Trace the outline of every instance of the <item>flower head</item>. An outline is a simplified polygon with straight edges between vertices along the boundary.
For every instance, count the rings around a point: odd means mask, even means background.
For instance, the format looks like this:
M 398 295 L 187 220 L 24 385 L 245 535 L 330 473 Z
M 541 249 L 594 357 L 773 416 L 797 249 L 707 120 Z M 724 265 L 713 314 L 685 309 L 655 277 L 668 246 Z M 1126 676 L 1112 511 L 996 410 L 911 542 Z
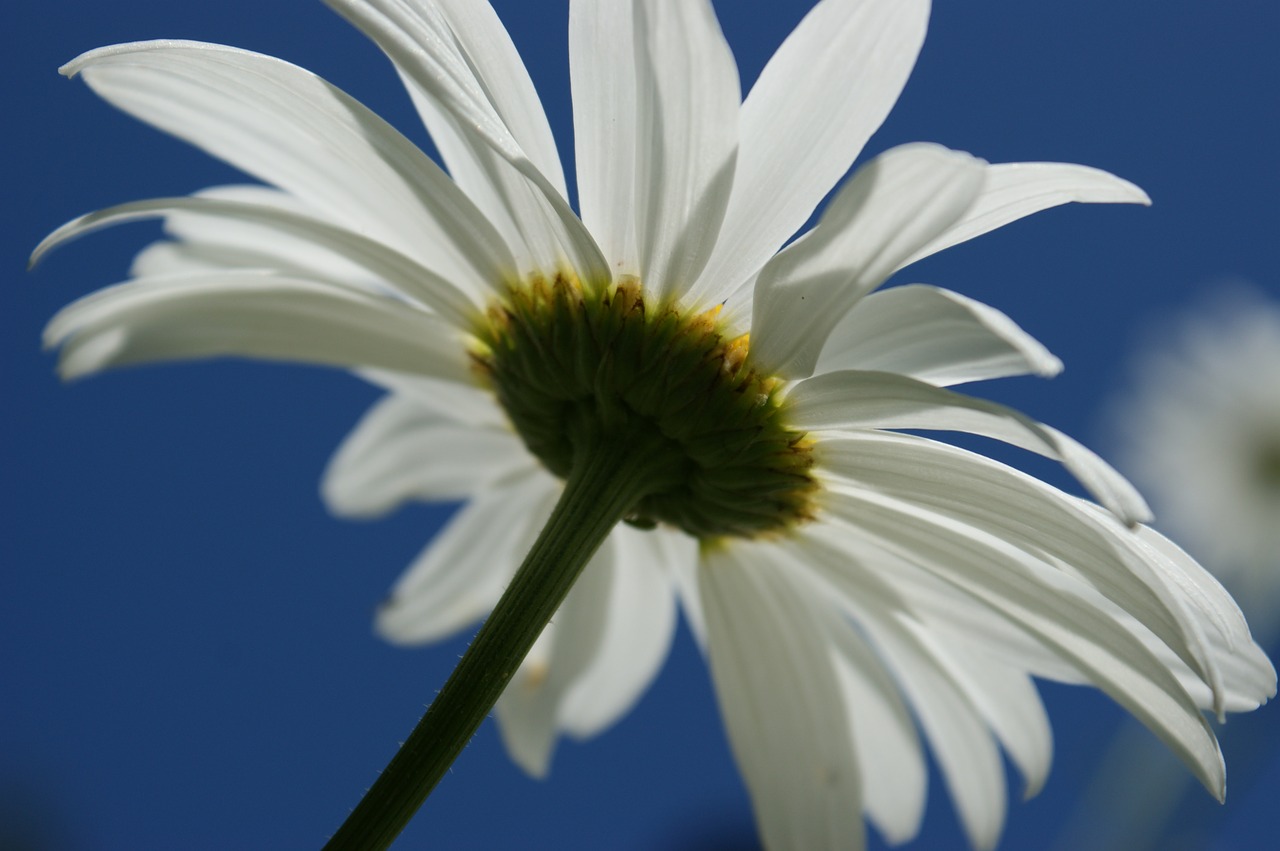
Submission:
M 933 144 L 902 145 L 869 160 L 836 192 L 813 229 L 790 241 L 848 169 L 898 97 L 923 40 L 930 5 L 922 0 L 824 0 L 812 8 L 742 100 L 735 64 L 707 0 L 574 0 L 569 14 L 579 212 L 569 207 L 559 153 L 531 82 L 498 18 L 484 0 L 329 0 L 391 57 L 439 149 L 449 174 L 350 97 L 298 67 L 248 51 L 191 42 L 147 42 L 93 50 L 65 67 L 118 107 L 211 152 L 266 182 L 125 205 L 69 222 L 36 252 L 108 223 L 162 215 L 172 237 L 140 253 L 131 280 L 71 304 L 48 325 L 67 377 L 131 363 L 230 354 L 352 367 L 389 390 L 339 450 L 326 476 L 325 497 L 338 513 L 376 516 L 409 499 L 469 500 L 395 587 L 377 625 L 394 642 L 427 642 L 475 622 L 495 604 L 586 443 L 651 458 L 643 493 L 595 556 L 497 705 L 500 729 L 513 758 L 533 774 L 545 773 L 557 734 L 590 736 L 617 720 L 638 698 L 667 654 L 679 600 L 706 650 L 731 739 L 768 848 L 860 847 L 864 813 L 891 842 L 916 833 L 925 799 L 924 735 L 937 757 L 974 845 L 995 845 L 1005 813 L 1003 747 L 1035 792 L 1048 772 L 1051 736 L 1031 676 L 1097 684 L 1153 729 L 1216 795 L 1223 791 L 1222 759 L 1201 709 L 1248 710 L 1274 692 L 1275 675 L 1230 598 L 1195 562 L 1146 526 L 1146 505 L 1122 477 L 1072 439 L 1015 411 L 946 388 L 979 379 L 1058 372 L 1060 362 L 1003 314 L 950 291 L 918 284 L 874 291 L 902 266 L 1026 215 L 1068 201 L 1146 203 L 1141 189 L 1096 169 L 1053 163 L 992 164 Z M 1060 460 L 1102 505 L 1072 496 L 984 456 L 902 430 L 960 431 L 993 438 Z
M 1125 466 L 1152 492 L 1164 524 L 1185 538 L 1189 547 L 1241 599 L 1256 629 L 1261 623 L 1274 630 L 1280 604 L 1280 306 L 1253 290 L 1229 286 L 1195 310 L 1162 328 L 1162 335 L 1138 354 L 1129 392 L 1116 403 L 1112 413 L 1122 438 Z

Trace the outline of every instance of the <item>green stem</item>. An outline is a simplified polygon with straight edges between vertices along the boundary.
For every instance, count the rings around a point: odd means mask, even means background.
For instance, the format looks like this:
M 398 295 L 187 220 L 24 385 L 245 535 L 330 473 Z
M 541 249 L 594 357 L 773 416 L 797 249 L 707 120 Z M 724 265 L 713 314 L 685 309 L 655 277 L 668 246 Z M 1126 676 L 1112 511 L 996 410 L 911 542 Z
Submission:
M 389 848 L 476 731 L 596 550 L 614 527 L 644 495 L 663 486 L 666 471 L 654 469 L 654 460 L 667 454 L 638 434 L 586 441 L 576 446 L 573 466 L 563 492 L 549 520 L 499 602 L 446 683 L 401 748 L 351 814 L 325 846 L 325 851 L 370 851 Z

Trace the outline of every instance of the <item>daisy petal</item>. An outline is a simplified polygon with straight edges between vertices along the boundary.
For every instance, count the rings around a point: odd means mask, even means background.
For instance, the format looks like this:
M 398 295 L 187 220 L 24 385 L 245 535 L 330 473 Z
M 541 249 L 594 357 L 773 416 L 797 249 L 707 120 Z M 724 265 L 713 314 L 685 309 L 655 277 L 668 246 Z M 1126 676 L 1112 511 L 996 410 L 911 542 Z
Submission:
M 825 0 L 814 7 L 775 53 L 744 101 L 739 127 L 740 148 L 733 188 L 720 239 L 697 287 L 708 303 L 724 299 L 757 270 L 808 220 L 820 202 L 844 174 L 897 100 L 923 42 L 929 11 L 928 0 Z
M 434 316 L 397 301 L 356 290 L 258 272 L 231 272 L 137 280 L 100 290 L 65 307 L 49 321 L 44 337 L 46 347 L 62 346 L 58 371 L 69 380 L 108 368 L 156 361 L 235 356 L 349 367 L 378 367 L 466 382 L 470 380 L 466 354 L 456 331 Z
M 891 846 L 906 842 L 917 836 L 923 816 L 927 786 L 927 768 L 913 720 L 900 695 L 897 685 L 886 670 L 883 662 L 853 628 L 836 631 L 837 671 L 844 696 L 858 757 L 867 816 Z
M 514 263 L 498 234 L 442 170 L 398 132 L 349 96 L 307 71 L 277 59 L 229 47 L 195 42 L 153 41 L 107 47 L 84 54 L 61 69 L 66 76 L 81 75 L 93 90 L 113 105 L 307 201 L 331 220 L 384 242 L 450 280 L 467 282 L 476 290 L 498 286 L 514 272 Z
M 904 266 L 949 247 L 976 237 L 1034 213 L 1071 202 L 1092 203 L 1132 203 L 1150 205 L 1150 198 L 1139 187 L 1105 171 L 1083 165 L 1038 162 L 987 165 L 984 189 L 963 217 L 904 262 Z
M 737 123 L 740 95 L 737 67 L 708 0 L 663 0 L 635 4 L 636 128 L 636 235 L 642 281 L 657 299 L 679 299 L 701 272 L 714 245 L 730 194 L 737 143 Z M 612 63 L 632 62 L 620 55 Z
M 614 264 L 614 274 L 640 275 L 635 229 L 635 197 L 638 182 L 636 148 L 641 129 L 637 126 L 637 70 L 635 61 L 619 61 L 618 52 L 624 50 L 630 55 L 636 44 L 634 2 L 607 2 L 603 0 L 571 0 L 569 11 L 569 60 L 572 92 L 578 199 L 583 222 L 596 237 L 606 257 Z
M 889 551 L 913 562 L 984 601 L 1076 667 L 1158 735 L 1176 753 L 1211 792 L 1221 798 L 1225 779 L 1221 756 L 1212 730 L 1180 683 L 1139 638 L 1116 619 L 1104 598 L 992 535 L 939 514 L 874 492 L 840 483 L 829 484 L 828 506 L 841 520 L 858 530 L 860 542 Z
M 357 370 L 359 376 L 370 383 L 385 390 L 413 399 L 418 406 L 431 415 L 445 421 L 482 428 L 509 428 L 510 421 L 492 393 L 473 384 L 464 385 L 412 374 L 373 369 Z
M 871 636 L 899 678 L 935 754 L 969 841 L 977 851 L 990 851 L 997 843 L 1005 820 L 1006 798 L 1004 770 L 998 749 L 980 714 L 957 680 L 949 659 L 917 629 L 892 618 L 877 617 L 864 622 Z
M 671 591 L 669 554 L 675 554 L 691 566 L 696 560 L 696 541 L 680 532 L 663 529 L 640 531 L 621 525 L 615 528 L 605 546 L 613 547 L 613 582 L 605 606 L 607 620 L 594 657 L 570 689 L 559 714 L 561 726 L 577 738 L 592 737 L 618 720 L 636 703 L 658 672 L 668 653 L 676 626 L 675 598 Z
M 1059 460 L 1098 500 L 1129 526 L 1150 519 L 1150 510 L 1132 485 L 1091 451 L 1070 438 L 1007 407 L 959 394 L 908 377 L 882 372 L 846 370 L 822 374 L 798 383 L 788 396 L 793 428 L 812 430 L 837 430 L 867 428 L 940 430 L 966 432 L 995 439 Z
M 608 627 L 609 602 L 617 576 L 614 547 L 602 546 L 584 569 L 541 637 L 542 647 L 531 653 L 511 680 L 494 709 L 503 741 L 513 760 L 532 776 L 543 777 L 547 774 L 559 727 L 558 723 L 566 696 L 595 659 Z
M 128 203 L 82 216 L 60 227 L 43 240 L 34 251 L 30 263 L 35 264 L 50 250 L 88 233 L 108 226 L 181 212 L 198 215 L 202 221 L 213 220 L 243 230 L 245 222 L 258 232 L 257 241 L 279 239 L 281 235 L 298 239 L 368 271 L 402 295 L 426 305 L 460 330 L 470 330 L 479 312 L 475 304 L 448 281 L 397 251 L 350 230 L 282 209 L 276 206 L 198 196 L 187 198 L 166 198 Z
M 387 601 L 379 609 L 375 623 L 376 632 L 390 642 L 407 645 L 433 642 L 477 621 L 493 608 L 551 512 L 560 489 L 556 481 L 539 470 L 519 475 L 478 494 L 461 508 L 395 584 Z
M 829 438 L 821 443 L 823 466 L 831 472 L 881 492 L 945 514 L 989 532 L 1035 556 L 1047 558 L 1077 575 L 1153 632 L 1220 692 L 1222 684 L 1199 618 L 1187 610 L 1188 594 L 1169 579 L 1179 573 L 1142 545 L 1135 531 L 1120 524 L 1114 517 L 1021 472 L 980 455 L 917 436 L 876 432 Z
M 610 270 L 592 238 L 568 204 L 561 187 L 557 187 L 530 156 L 507 122 L 518 113 L 532 126 L 534 109 L 514 106 L 529 94 L 518 89 L 506 91 L 501 68 L 519 60 L 512 51 L 480 46 L 478 55 L 471 55 L 472 42 L 483 42 L 487 14 L 448 2 L 447 9 L 436 1 L 407 4 L 394 0 L 326 0 L 331 7 L 371 38 L 391 59 L 399 71 L 452 118 L 457 129 L 487 146 L 517 170 L 529 188 L 506 184 L 521 209 L 512 211 L 514 220 L 531 221 L 553 233 L 564 261 L 585 281 L 610 281 Z M 496 67 L 480 68 L 479 61 L 495 63 Z M 545 274 L 560 270 L 542 269 Z
M 510 431 L 454 422 L 439 415 L 413 398 L 392 393 L 372 407 L 348 436 L 332 458 L 322 480 L 322 494 L 331 512 L 348 517 L 374 517 L 387 513 L 408 500 L 447 501 L 466 499 L 519 469 L 534 467 L 533 459 Z
M 982 186 L 982 161 L 933 144 L 911 144 L 892 149 L 863 166 L 833 199 L 814 229 L 770 260 L 760 274 L 755 287 L 751 347 L 751 355 L 764 371 L 792 379 L 811 375 L 832 328 L 861 297 L 881 284 L 904 259 L 955 221 L 966 210 Z
M 815 371 L 819 374 L 845 369 L 872 370 L 898 373 L 939 386 L 1028 374 L 1051 377 L 1061 372 L 1063 363 L 1001 312 L 952 291 L 914 283 L 876 292 L 859 301 L 836 325 L 820 355 Z
M 751 555 L 738 555 L 743 548 L 735 542 L 706 554 L 699 571 L 700 592 L 706 615 L 711 672 L 735 756 L 750 791 L 763 844 L 768 848 L 862 849 L 865 833 L 860 816 L 859 771 L 826 636 L 813 614 L 830 608 L 782 565 Z

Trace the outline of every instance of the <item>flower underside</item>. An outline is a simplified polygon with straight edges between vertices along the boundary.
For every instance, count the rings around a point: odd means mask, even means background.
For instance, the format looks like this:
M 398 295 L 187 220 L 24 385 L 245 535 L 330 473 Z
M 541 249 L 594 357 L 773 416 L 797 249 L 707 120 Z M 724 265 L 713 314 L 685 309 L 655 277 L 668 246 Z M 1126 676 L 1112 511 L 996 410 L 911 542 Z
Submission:
M 704 541 L 725 536 L 754 537 L 786 530 L 812 517 L 812 497 L 818 487 L 810 472 L 814 460 L 804 433 L 787 428 L 777 380 L 760 374 L 749 365 L 746 335 L 730 339 L 717 320 L 718 310 L 686 316 L 671 305 L 646 303 L 639 281 L 630 280 L 604 287 L 584 287 L 574 279 L 559 275 L 552 281 L 536 276 L 493 302 L 476 333 L 474 360 L 529 450 L 554 474 L 567 479 L 575 463 L 575 447 L 611 442 L 622 451 L 645 452 L 652 460 L 653 482 L 625 519 L 640 528 L 667 522 Z

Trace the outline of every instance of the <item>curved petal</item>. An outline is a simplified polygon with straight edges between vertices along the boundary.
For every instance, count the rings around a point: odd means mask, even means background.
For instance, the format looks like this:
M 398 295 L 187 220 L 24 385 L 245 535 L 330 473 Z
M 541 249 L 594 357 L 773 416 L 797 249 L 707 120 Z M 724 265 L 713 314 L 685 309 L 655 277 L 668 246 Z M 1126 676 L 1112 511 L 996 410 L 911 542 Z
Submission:
M 657 299 L 679 299 L 695 281 L 712 252 L 728 202 L 738 141 L 737 126 L 740 92 L 737 67 L 708 0 L 660 0 L 635 4 L 634 62 L 636 66 L 636 236 L 642 281 Z M 625 53 L 612 61 L 628 62 Z
M 448 281 L 395 250 L 345 228 L 284 210 L 278 206 L 200 196 L 188 198 L 165 198 L 128 203 L 81 216 L 61 226 L 42 241 L 33 252 L 31 263 L 37 263 L 45 253 L 70 240 L 107 226 L 177 213 L 188 213 L 243 229 L 246 223 L 259 233 L 238 241 L 252 251 L 258 244 L 285 236 L 300 240 L 329 255 L 334 255 L 372 274 L 405 298 L 424 304 L 460 330 L 470 330 L 479 314 L 477 306 Z M 199 226 L 190 231 L 201 233 Z
M 970 842 L 978 851 L 989 851 L 997 844 L 1004 822 L 1007 804 L 1004 771 L 998 748 L 980 713 L 958 679 L 949 659 L 917 628 L 892 618 L 867 618 L 864 623 L 873 640 L 897 676 L 929 741 Z
M 523 473 L 480 493 L 464 505 L 397 581 L 387 601 L 378 609 L 374 629 L 385 639 L 396 644 L 410 645 L 437 641 L 479 620 L 493 608 L 550 514 L 561 487 L 551 476 L 537 470 Z
M 494 62 L 495 55 L 504 57 L 491 68 L 480 68 L 470 51 L 483 37 L 482 13 L 449 3 L 447 11 L 435 0 L 408 4 L 393 0 L 326 0 L 331 7 L 371 38 L 391 59 L 398 69 L 450 116 L 464 136 L 487 145 L 518 172 L 527 184 L 505 184 L 521 209 L 512 211 L 514 218 L 523 223 L 526 218 L 553 233 L 564 260 L 586 282 L 610 281 L 610 270 L 594 241 L 568 204 L 563 193 L 533 161 L 507 122 L 516 111 L 527 118 L 533 111 L 529 106 L 517 111 L 510 104 L 525 97 L 490 78 L 505 63 L 517 60 L 498 48 L 477 48 L 486 62 Z M 543 269 L 548 274 L 560 271 Z
M 1169 580 L 1183 574 L 1140 543 L 1138 535 L 1105 512 L 1088 510 L 1085 503 L 1019 471 L 975 453 L 913 435 L 875 432 L 827 439 L 820 443 L 822 468 L 856 483 L 950 516 L 984 530 L 1083 579 L 1158 636 L 1220 693 L 1221 687 L 1216 661 L 1209 649 L 1200 619 L 1188 612 L 1188 596 Z M 1224 631 L 1235 627 L 1224 623 Z
M 348 517 L 375 517 L 389 512 L 408 500 L 437 501 L 463 500 L 517 471 L 537 464 L 509 430 L 451 421 L 410 397 L 391 393 L 371 408 L 334 454 L 322 478 L 322 495 L 331 512 Z
M 828 483 L 827 505 L 835 516 L 858 531 L 861 545 L 884 549 L 918 565 L 984 601 L 1085 674 L 1092 683 L 1109 694 L 1162 739 L 1215 795 L 1221 798 L 1225 778 L 1221 755 L 1212 731 L 1192 699 L 1144 642 L 1113 616 L 1108 603 L 1086 587 L 989 534 L 926 509 L 844 483 Z
M 1059 460 L 1101 503 L 1129 525 L 1150 519 L 1150 511 L 1134 487 L 1104 461 L 1078 442 L 1009 408 L 939 388 L 926 383 L 892 373 L 847 370 L 828 373 L 798 382 L 787 397 L 792 427 L 811 430 L 841 430 L 865 428 L 942 430 L 966 432 L 995 439 Z
M 466 384 L 470 379 L 465 347 L 457 332 L 432 315 L 398 301 L 332 285 L 256 272 L 229 272 L 132 281 L 100 290 L 65 307 L 50 320 L 43 337 L 46 347 L 61 347 L 59 370 L 64 379 L 76 378 L 111 367 L 158 361 L 236 356 L 350 367 L 376 367 L 449 379 Z
M 904 266 L 949 247 L 976 237 L 1034 213 L 1071 202 L 1092 203 L 1132 203 L 1150 205 L 1150 200 L 1146 193 L 1134 184 L 1099 169 L 1073 164 L 1032 162 L 987 165 L 983 190 L 964 216 L 900 265 Z
M 413 400 L 415 404 L 431 416 L 453 423 L 491 429 L 510 429 L 509 420 L 492 393 L 473 384 L 460 384 L 412 374 L 373 369 L 357 370 L 360 377 L 374 385 Z
M 569 693 L 596 657 L 608 626 L 609 601 L 618 575 L 615 569 L 616 548 L 602 545 L 584 569 L 538 641 L 543 645 L 530 653 L 497 702 L 495 711 L 503 741 L 512 759 L 534 778 L 546 776 L 556 739 L 563 705 Z
M 765 847 L 844 850 L 864 847 L 864 829 L 861 817 L 859 769 L 841 692 L 833 666 L 830 641 L 822 626 L 830 607 L 783 565 L 767 558 L 768 549 L 734 542 L 708 552 L 699 570 L 700 593 L 705 612 L 711 672 L 733 750 L 751 795 L 758 825 Z
M 307 201 L 332 220 L 388 244 L 451 281 L 465 281 L 474 292 L 499 287 L 515 272 L 514 263 L 499 235 L 444 172 L 400 134 L 352 98 L 311 73 L 283 61 L 247 51 L 198 42 L 152 41 L 106 47 L 84 54 L 61 69 L 66 76 L 81 75 L 93 90 L 113 105 Z
M 1061 372 L 1063 363 L 1000 311 L 948 290 L 914 283 L 876 292 L 859 301 L 836 325 L 823 348 L 814 372 L 818 374 L 845 369 L 870 370 L 898 373 L 939 386 L 1028 374 L 1051 377 Z
M 763 371 L 792 379 L 811 375 L 832 328 L 859 298 L 881 284 L 903 259 L 956 220 L 970 204 L 982 185 L 982 161 L 933 144 L 911 144 L 892 149 L 863 166 L 833 199 L 815 228 L 777 255 L 763 268 L 755 286 L 750 355 Z
M 620 524 L 611 534 L 607 545 L 613 548 L 613 583 L 606 601 L 606 624 L 594 657 L 566 695 L 558 717 L 563 728 L 576 738 L 592 737 L 618 720 L 639 700 L 667 657 L 676 626 L 676 604 L 668 553 L 679 552 L 690 566 L 696 561 L 696 541 L 680 532 L 661 528 L 642 532 Z
M 721 301 L 757 270 L 808 220 L 820 202 L 846 172 L 898 98 L 923 42 L 929 11 L 928 0 L 822 0 L 806 16 L 770 60 L 744 101 L 739 125 L 740 147 L 734 183 L 720 238 L 696 289 L 707 302 Z

